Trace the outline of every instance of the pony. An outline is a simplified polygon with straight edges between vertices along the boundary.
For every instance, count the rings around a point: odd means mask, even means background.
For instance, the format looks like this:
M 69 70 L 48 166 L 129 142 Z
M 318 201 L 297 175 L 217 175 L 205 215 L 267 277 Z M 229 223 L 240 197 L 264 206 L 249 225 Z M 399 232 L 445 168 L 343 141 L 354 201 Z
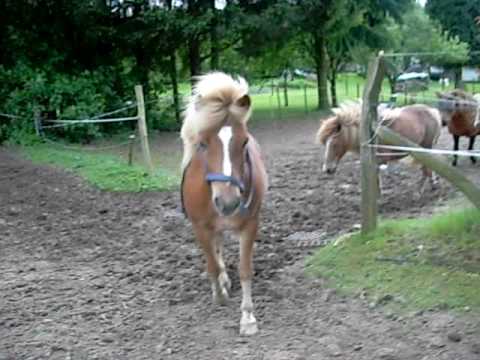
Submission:
M 184 148 L 182 164 L 183 177 L 181 187 L 182 207 L 186 216 L 191 222 L 196 239 L 204 254 L 214 302 L 222 305 L 228 300 L 231 284 L 223 259 L 223 233 L 230 230 L 238 237 L 240 245 L 239 273 L 242 292 L 240 331 L 240 335 L 254 335 L 258 330 L 256 319 L 254 315 L 251 291 L 253 248 L 259 224 L 259 213 L 268 185 L 268 180 L 259 145 L 246 127 L 251 113 L 251 100 L 248 94 L 248 83 L 242 78 L 236 79 L 222 72 L 213 72 L 199 77 L 185 111 L 181 134 Z
M 454 143 L 453 147 L 454 151 L 458 151 L 461 136 L 469 137 L 469 141 L 468 150 L 473 150 L 476 136 L 480 134 L 480 94 L 473 96 L 462 90 L 457 89 L 443 93 L 435 93 L 439 99 L 438 106 L 442 116 L 442 123 L 447 126 L 449 132 L 453 137 Z M 454 154 L 452 164 L 455 167 L 458 161 L 458 156 Z M 470 157 L 472 163 L 476 164 L 476 158 L 473 156 Z
M 334 174 L 342 157 L 348 152 L 360 153 L 360 145 L 359 132 L 362 104 L 358 102 L 343 103 L 339 108 L 333 109 L 333 115 L 322 122 L 316 134 L 316 143 L 325 145 L 323 171 L 329 174 Z M 379 108 L 379 114 L 380 123 L 422 147 L 431 148 L 435 145 L 440 135 L 441 127 L 441 117 L 438 110 L 424 105 L 412 105 L 393 109 Z M 398 160 L 408 155 L 407 153 L 378 148 L 377 153 L 377 164 L 384 164 L 390 161 Z M 433 188 L 435 184 L 435 179 L 431 170 L 422 165 L 422 178 L 420 184 L 421 193 L 424 189 L 425 181 L 429 179 Z

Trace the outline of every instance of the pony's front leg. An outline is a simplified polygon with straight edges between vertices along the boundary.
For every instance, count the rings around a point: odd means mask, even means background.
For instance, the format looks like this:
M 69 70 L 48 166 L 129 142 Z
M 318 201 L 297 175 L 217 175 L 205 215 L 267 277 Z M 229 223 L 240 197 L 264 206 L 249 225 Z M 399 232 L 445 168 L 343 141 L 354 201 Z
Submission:
M 224 250 L 223 241 L 223 233 L 217 233 L 215 237 L 216 241 L 217 255 L 217 259 L 219 266 L 219 274 L 218 279 L 221 289 L 222 293 L 227 295 L 228 298 L 228 293 L 231 289 L 231 282 L 227 272 L 226 271 L 226 267 L 223 258 L 223 248 Z
M 257 228 L 258 224 L 256 219 L 249 222 L 240 234 L 240 261 L 239 270 L 242 293 L 242 297 L 241 310 L 242 314 L 240 322 L 240 335 L 252 335 L 258 332 L 258 329 L 256 319 L 253 313 L 253 305 L 251 291 L 253 268 L 252 260 L 253 254 L 253 248 L 257 232 Z
M 454 143 L 454 151 L 458 151 L 459 149 L 459 143 L 460 137 L 456 135 L 453 135 Z M 453 166 L 457 166 L 458 156 L 455 154 L 453 157 L 452 167 Z
M 197 239 L 204 253 L 206 259 L 207 271 L 211 284 L 213 300 L 218 304 L 225 304 L 228 298 L 228 292 L 222 284 L 220 280 L 220 275 L 222 272 L 222 267 L 218 260 L 217 249 L 217 241 L 215 232 L 208 227 L 200 225 L 194 225 L 194 230 Z M 223 266 L 223 271 L 225 271 L 224 264 Z

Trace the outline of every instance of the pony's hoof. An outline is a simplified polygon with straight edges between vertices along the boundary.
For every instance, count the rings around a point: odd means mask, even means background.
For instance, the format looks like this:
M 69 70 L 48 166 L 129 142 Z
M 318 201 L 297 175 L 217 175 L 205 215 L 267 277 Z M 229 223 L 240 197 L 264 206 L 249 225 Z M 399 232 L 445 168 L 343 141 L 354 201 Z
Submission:
M 231 282 L 226 272 L 221 272 L 218 279 L 221 287 L 226 289 L 228 291 L 232 290 L 231 289 Z
M 240 326 L 240 335 L 243 336 L 250 336 L 256 334 L 258 331 L 258 327 L 255 319 L 252 320 L 254 321 L 241 321 Z
M 472 164 L 476 164 L 477 161 L 476 158 L 472 157 L 471 160 Z
M 229 295 L 227 290 L 226 289 L 222 287 L 222 288 L 218 290 L 220 291 L 214 292 L 213 296 L 213 300 L 215 304 L 220 305 L 226 305 L 229 299 Z

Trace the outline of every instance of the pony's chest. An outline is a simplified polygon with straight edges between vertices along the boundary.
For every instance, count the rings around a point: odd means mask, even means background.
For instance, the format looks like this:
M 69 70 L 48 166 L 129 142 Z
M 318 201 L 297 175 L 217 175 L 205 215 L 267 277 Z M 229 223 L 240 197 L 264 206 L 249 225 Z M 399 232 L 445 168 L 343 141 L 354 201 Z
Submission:
M 243 219 L 241 217 L 237 216 L 234 216 L 230 217 L 218 217 L 215 222 L 215 227 L 217 231 L 233 231 L 237 230 L 241 228 L 243 223 Z

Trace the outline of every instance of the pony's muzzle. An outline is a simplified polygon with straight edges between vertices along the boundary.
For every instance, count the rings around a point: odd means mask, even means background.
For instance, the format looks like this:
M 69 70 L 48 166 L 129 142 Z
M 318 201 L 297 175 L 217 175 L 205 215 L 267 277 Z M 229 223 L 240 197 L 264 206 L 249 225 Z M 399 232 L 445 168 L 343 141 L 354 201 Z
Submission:
M 336 167 L 328 166 L 326 165 L 328 164 L 324 164 L 322 170 L 326 173 L 330 175 L 331 175 L 335 174 L 336 170 Z
M 216 196 L 214 199 L 214 204 L 216 208 L 219 213 L 220 214 L 224 216 L 229 216 L 235 213 L 240 206 L 241 202 L 241 198 L 238 196 L 231 196 L 227 197 L 223 196 Z

